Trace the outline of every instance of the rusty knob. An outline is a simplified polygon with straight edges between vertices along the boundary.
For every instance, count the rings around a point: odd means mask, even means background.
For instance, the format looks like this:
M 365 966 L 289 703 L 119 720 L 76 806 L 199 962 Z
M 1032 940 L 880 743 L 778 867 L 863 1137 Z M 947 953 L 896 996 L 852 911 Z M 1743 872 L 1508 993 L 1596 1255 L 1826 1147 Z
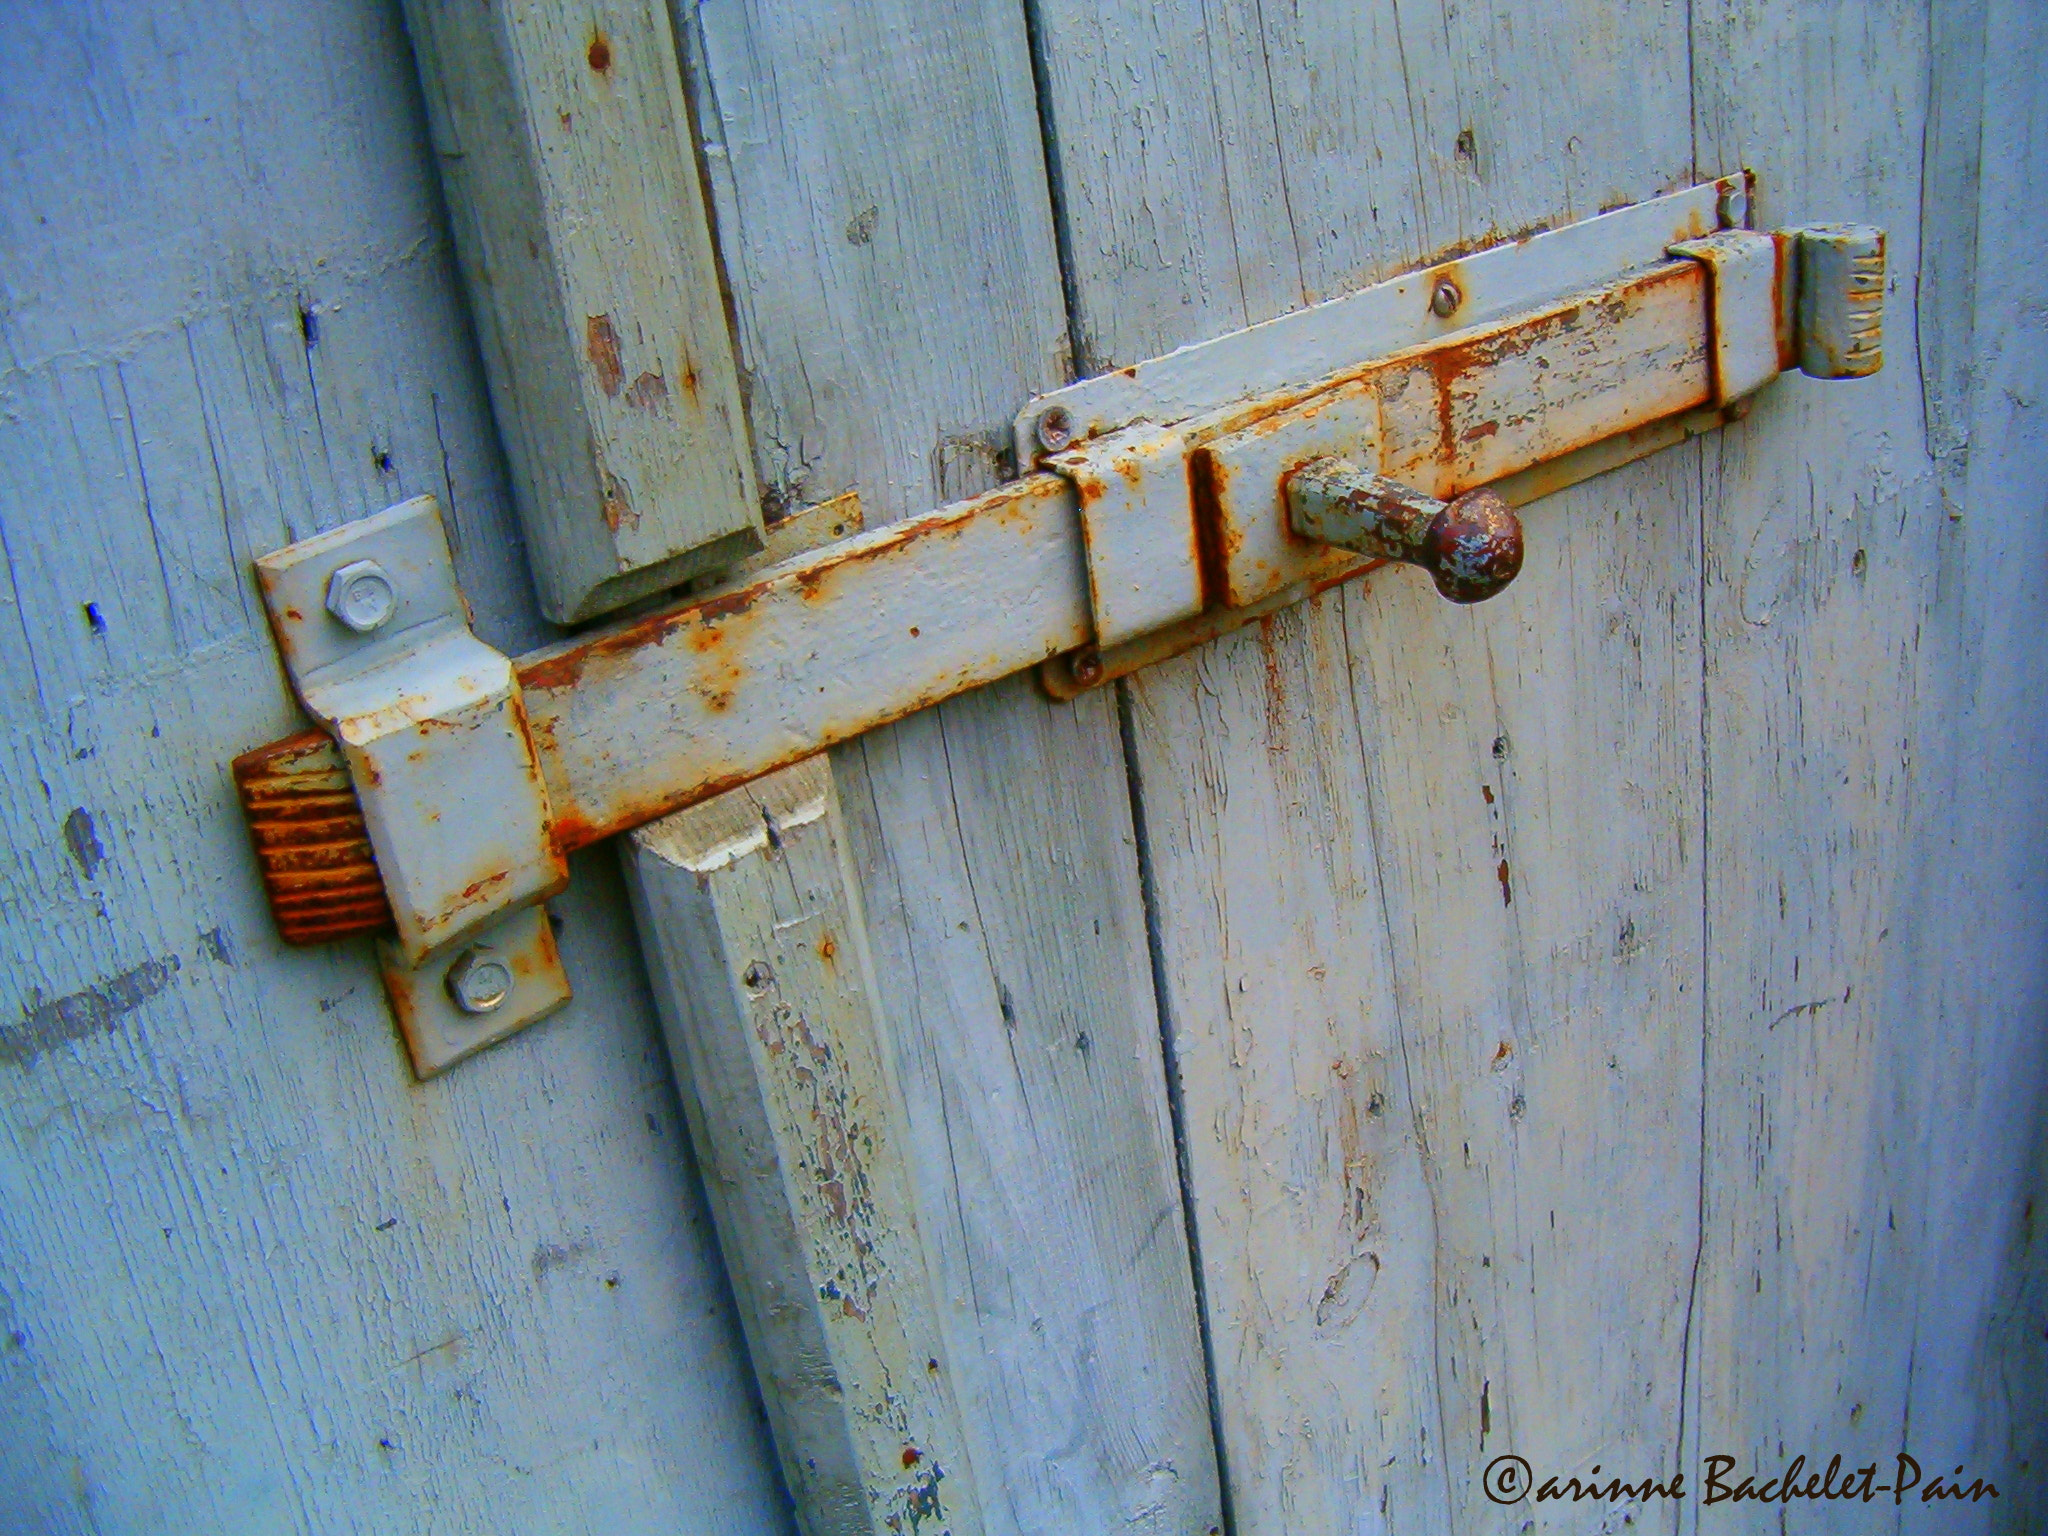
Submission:
M 1424 562 L 1439 592 L 1453 603 L 1475 603 L 1499 594 L 1519 572 L 1523 558 L 1523 531 L 1517 515 L 1499 494 L 1483 487 L 1454 499 L 1432 517 L 1423 536 Z
M 1292 472 L 1285 485 L 1291 527 L 1302 537 L 1380 558 L 1412 564 L 1429 571 L 1439 592 L 1448 600 L 1466 605 L 1493 597 L 1521 570 L 1524 537 L 1518 517 L 1498 493 L 1482 487 L 1446 503 L 1336 457 L 1316 459 Z

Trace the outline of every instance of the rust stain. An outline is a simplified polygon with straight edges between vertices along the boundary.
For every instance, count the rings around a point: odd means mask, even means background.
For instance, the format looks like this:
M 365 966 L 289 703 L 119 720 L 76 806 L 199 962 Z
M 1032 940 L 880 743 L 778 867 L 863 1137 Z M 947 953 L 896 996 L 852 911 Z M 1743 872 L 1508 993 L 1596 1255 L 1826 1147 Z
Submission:
M 1504 857 L 1498 862 L 1497 875 L 1502 894 L 1504 906 L 1511 904 L 1512 898 L 1509 861 Z
M 602 29 L 594 29 L 587 50 L 586 56 L 589 67 L 600 75 L 606 75 L 614 61 L 610 41 Z
M 393 920 L 355 792 L 338 747 L 320 731 L 308 731 L 238 757 L 231 768 L 279 937 L 291 945 L 308 945 L 355 933 L 389 929 Z
M 624 371 L 618 334 L 608 313 L 586 316 L 586 354 L 601 389 L 607 397 L 618 397 L 624 382 Z

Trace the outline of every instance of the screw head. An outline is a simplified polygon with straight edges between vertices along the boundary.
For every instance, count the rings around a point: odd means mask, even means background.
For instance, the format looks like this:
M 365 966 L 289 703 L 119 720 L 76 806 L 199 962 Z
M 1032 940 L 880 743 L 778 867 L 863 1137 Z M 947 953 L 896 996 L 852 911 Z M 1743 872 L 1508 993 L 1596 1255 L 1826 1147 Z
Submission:
M 397 590 L 385 570 L 374 560 L 356 560 L 339 567 L 331 576 L 326 595 L 326 607 L 336 620 L 355 633 L 368 634 L 382 627 L 394 615 L 397 604 Z
M 1070 656 L 1068 665 L 1070 676 L 1075 683 L 1083 687 L 1092 687 L 1103 678 L 1103 666 L 1099 653 L 1092 648 L 1077 651 Z
M 774 977 L 771 969 L 765 961 L 753 960 L 746 968 L 742 976 L 743 983 L 752 992 L 759 993 L 764 991 L 773 984 Z
M 508 1001 L 514 989 L 515 979 L 508 963 L 485 946 L 477 945 L 464 950 L 450 966 L 445 978 L 446 991 L 459 1009 L 469 1015 L 483 1015 L 495 1011 Z
M 1434 285 L 1429 305 L 1431 312 L 1440 318 L 1449 318 L 1463 302 L 1463 295 L 1457 283 L 1449 277 L 1442 277 Z
M 1073 441 L 1073 425 L 1070 412 L 1063 406 L 1054 405 L 1046 410 L 1038 419 L 1036 425 L 1036 435 L 1043 449 L 1050 452 L 1056 452 L 1068 446 Z

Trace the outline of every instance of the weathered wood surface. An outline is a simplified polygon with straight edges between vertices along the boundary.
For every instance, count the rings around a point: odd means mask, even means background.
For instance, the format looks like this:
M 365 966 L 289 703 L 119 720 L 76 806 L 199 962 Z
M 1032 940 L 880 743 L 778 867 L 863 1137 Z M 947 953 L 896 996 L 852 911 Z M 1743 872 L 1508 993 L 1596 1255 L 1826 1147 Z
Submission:
M 885 1536 L 930 1524 L 960 1536 L 984 1530 L 912 1194 L 906 1116 L 880 1014 L 861 905 L 827 757 L 818 756 L 640 829 L 628 839 L 628 877 L 654 992 L 786 1482 L 808 1536 Z
M 1122 753 L 1110 699 L 1054 706 L 1021 676 L 908 719 L 836 752 L 835 769 L 864 896 L 882 1006 L 909 1112 L 919 1215 L 933 1248 L 957 1393 L 989 1531 L 1207 1532 L 1220 1518 L 1188 1254 L 1183 1236 Z M 727 271 L 734 293 L 762 481 L 773 496 L 809 500 L 857 487 L 871 528 L 987 487 L 1005 470 L 1009 419 L 1029 395 L 1064 380 L 1066 330 L 1022 10 L 1002 3 L 891 4 L 866 10 L 721 1 L 696 7 L 684 32 Z
M 384 1004 L 369 944 L 285 952 L 263 908 L 225 763 L 295 722 L 249 567 L 253 554 L 429 489 L 443 501 L 481 633 L 509 650 L 541 638 L 444 228 L 416 85 L 395 8 L 294 0 L 242 8 L 9 6 L 0 20 L 0 246 L 8 251 L 0 386 L 0 823 L 9 852 L 0 907 L 0 1527 L 23 1532 L 721 1532 L 791 1529 L 608 854 L 578 859 L 561 941 L 578 998 L 558 1017 L 429 1087 L 415 1086 Z
M 661 0 L 607 0 L 598 6 L 407 0 L 405 8 L 491 393 L 543 610 L 559 622 L 581 621 L 745 556 L 761 547 L 762 523 L 732 346 L 667 5 Z
M 2043 937 L 2048 846 L 2039 668 L 2044 619 L 2044 289 L 2026 195 L 2048 166 L 2047 22 L 2038 6 L 1993 0 L 1952 7 L 1827 5 L 1770 16 L 1734 3 L 1696 6 L 1699 154 L 1758 168 L 1768 217 L 1833 208 L 1847 195 L 1892 232 L 1886 371 L 1853 389 L 1781 387 L 1705 457 L 1704 599 L 1707 945 L 1700 1271 L 1692 1311 L 1687 1454 L 1726 1453 L 1749 1465 L 1839 1449 L 1861 1462 L 1912 1453 L 1930 1478 L 1960 1465 L 1999 1484 L 2003 1506 L 1947 1506 L 1947 1530 L 2030 1530 L 2043 1511 L 2042 1145 L 2048 1122 L 2048 947 Z M 1804 1516 L 1813 1530 L 1868 1530 L 1858 1512 L 1838 1507 Z
M 1124 683 L 1230 1492 L 1237 1531 L 1491 1529 L 1504 1515 L 1479 1490 L 1483 1463 L 1510 1449 L 1557 1473 L 1665 1474 L 1718 1449 L 1788 1459 L 1809 1445 L 1886 1457 L 1903 1438 L 2012 1474 L 2039 1437 L 2038 1347 L 2010 1356 L 2041 1296 L 2027 1205 L 2039 1184 L 2041 967 L 2039 750 L 2009 661 L 1973 642 L 2041 601 L 1989 552 L 2020 509 L 1993 501 L 1974 566 L 1908 538 L 1883 576 L 1922 431 L 1912 340 L 1946 360 L 1927 410 L 1953 437 L 1968 430 L 1972 261 L 1950 245 L 1941 291 L 1894 282 L 1892 370 L 1872 387 L 1787 383 L 1719 446 L 1679 449 L 1529 510 L 1530 564 L 1509 595 L 1475 614 L 1447 610 L 1414 576 L 1387 572 Z M 1918 185 L 1929 20 L 1915 7 L 1754 19 L 1748 6 L 1670 8 L 1154 7 L 1072 4 L 1037 8 L 1078 347 L 1099 369 L 1233 328 L 1461 245 L 1750 163 L 1764 176 L 1766 222 L 1847 216 L 1891 225 L 1896 273 L 1914 271 L 1918 210 L 1992 207 L 2027 179 L 2018 155 L 1977 184 L 1968 91 L 1985 43 L 1963 15 L 1935 22 L 1949 185 Z M 2037 329 L 2011 348 L 2013 382 L 1975 397 L 2012 446 L 1970 465 L 1994 499 L 2026 462 L 2011 422 L 2041 356 Z M 1965 708 L 2029 786 L 2005 807 L 1945 755 Z M 2035 813 L 1993 876 L 1939 830 L 1951 804 L 2006 841 Z M 1970 927 L 1944 885 L 2002 890 L 1999 920 Z M 1940 1314 L 1935 1279 L 1967 1230 L 1961 1313 Z M 1985 1222 L 1931 1215 L 1947 1178 L 1966 1180 Z M 1918 1212 L 1911 1237 L 1878 1244 L 1895 1218 L 1872 1193 L 1897 1185 Z M 1948 675 L 1912 659 L 1920 623 L 1947 638 Z M 1885 931 L 1897 952 L 1892 990 L 1864 981 Z M 1772 924 L 1781 872 L 1801 924 L 1797 946 Z M 1999 40 L 2040 62 L 2014 9 Z M 1583 1528 L 1554 1506 L 1521 1511 L 1541 1528 Z M 1996 310 L 2002 335 L 2029 308 L 2025 289 Z M 2013 1011 L 1994 1001 L 2021 946 Z

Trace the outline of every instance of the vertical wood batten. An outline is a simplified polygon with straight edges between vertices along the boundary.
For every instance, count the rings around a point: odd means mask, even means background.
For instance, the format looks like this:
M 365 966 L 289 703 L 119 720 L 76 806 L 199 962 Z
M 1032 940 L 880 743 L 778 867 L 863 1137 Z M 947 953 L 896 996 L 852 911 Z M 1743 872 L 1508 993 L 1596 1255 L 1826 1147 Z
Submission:
M 454 229 L 543 609 L 560 624 L 588 619 L 759 549 L 763 530 L 733 352 L 668 12 L 661 0 L 608 0 L 593 7 L 406 0 L 408 17 Z
M 1413 574 L 1389 571 L 1126 681 L 1236 1530 L 1485 1528 L 1500 1516 L 1476 1482 L 1485 1459 L 1509 1448 L 1549 1466 L 1584 1466 L 1608 1452 L 1660 1467 L 1675 1436 L 1698 1161 L 1697 457 L 1684 449 L 1561 495 L 1528 513 L 1531 560 L 1509 594 L 1473 611 L 1449 609 Z M 1560 223 L 1691 179 L 1684 19 L 1664 9 L 1566 1 L 1541 8 L 1174 5 L 1145 8 L 1046 0 L 1037 7 L 1082 342 L 1092 368 L 1131 363 L 1539 222 Z M 1627 1184 L 1627 1210 L 1591 1211 L 1586 1191 Z
M 1053 706 L 1028 678 L 1015 678 L 915 715 L 833 754 L 866 909 L 883 1017 L 908 1109 L 910 1166 L 942 1301 L 941 1315 L 988 1531 L 1206 1532 L 1219 1522 L 1216 1479 L 1117 724 L 1107 699 Z M 857 488 L 871 527 L 986 487 L 1006 472 L 1010 419 L 1029 395 L 1066 381 L 1066 327 L 1021 8 L 976 0 L 850 8 L 720 1 L 678 8 L 749 383 L 760 475 L 770 500 L 793 505 Z
M 827 757 L 817 757 L 633 832 L 628 857 L 639 927 L 677 1076 L 788 1486 L 809 1536 L 880 1536 L 932 1522 L 960 1536 L 979 1536 L 981 1501 L 969 1466 L 906 1163 L 908 1124 L 879 1014 L 864 924 Z
M 2043 617 L 2042 296 L 2028 192 L 2042 176 L 2041 76 L 2048 50 L 2038 6 L 1821 5 L 1778 14 L 1721 3 L 1694 8 L 1702 166 L 1753 164 L 1764 218 L 1781 223 L 1852 212 L 1889 230 L 1885 371 L 1848 389 L 1787 381 L 1707 458 L 1706 627 L 1709 813 L 1705 1231 L 1696 1312 L 1688 1449 L 1769 1464 L 1810 1445 L 1886 1469 L 1904 1449 L 1927 1473 L 1991 1479 L 2003 1505 L 1943 1506 L 1957 1531 L 2023 1528 L 2040 1489 L 2042 1142 L 2048 900 L 2038 668 Z M 1854 1515 L 1832 1508 L 1811 1518 L 1816 1530 L 1858 1530 Z
M 536 644 L 545 628 L 531 601 L 396 10 L 339 0 L 260 0 L 248 6 L 0 7 L 0 229 L 10 293 L 0 323 L 0 839 L 12 854 L 0 875 L 0 1424 L 0 1526 L 42 1532 L 586 1531 L 750 1536 L 791 1529 L 609 856 L 581 858 L 557 911 L 576 1000 L 552 1020 L 428 1088 L 411 1080 L 365 943 L 292 951 L 274 939 L 226 766 L 231 756 L 301 724 L 255 596 L 248 557 L 422 491 L 444 498 L 480 631 L 511 652 Z

